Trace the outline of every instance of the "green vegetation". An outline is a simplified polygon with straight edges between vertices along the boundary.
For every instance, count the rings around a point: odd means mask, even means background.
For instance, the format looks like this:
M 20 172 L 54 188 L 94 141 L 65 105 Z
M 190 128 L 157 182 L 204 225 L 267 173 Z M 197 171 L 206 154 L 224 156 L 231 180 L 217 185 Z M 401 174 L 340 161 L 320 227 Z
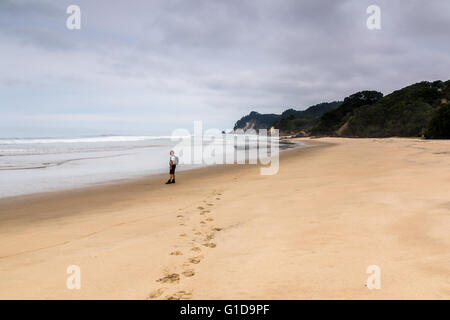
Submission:
M 236 122 L 233 130 L 242 129 L 246 130 L 249 129 L 270 129 L 272 126 L 284 134 L 310 129 L 317 123 L 319 117 L 325 113 L 338 107 L 342 102 L 332 102 L 330 103 L 323 103 L 312 106 L 305 110 L 299 111 L 292 109 L 285 110 L 281 115 L 271 114 L 263 114 L 253 111 Z
M 446 81 L 422 82 L 408 86 L 383 97 L 382 93 L 375 91 L 362 91 L 351 95 L 342 102 L 323 103 L 309 108 L 303 111 L 288 109 L 280 115 L 263 115 L 253 112 L 236 123 L 236 126 L 243 128 L 248 126 L 249 122 L 246 120 L 251 120 L 265 128 L 275 127 L 280 130 L 281 134 L 304 134 L 320 136 L 367 137 L 423 137 L 433 139 L 450 139 L 450 80 Z
M 404 88 L 394 92 L 386 96 L 373 105 L 361 107 L 355 111 L 353 116 L 350 120 L 347 127 L 341 134 L 346 136 L 369 137 L 389 137 L 393 136 L 408 137 L 420 137 L 426 132 L 431 120 L 437 116 L 437 109 L 441 104 L 441 100 L 444 99 L 443 92 L 445 85 L 442 81 L 431 82 L 421 82 Z
M 272 114 L 261 114 L 255 111 L 253 111 L 247 115 L 238 120 L 234 126 L 234 130 L 241 129 L 245 130 L 250 129 L 256 129 L 254 130 L 263 129 L 268 129 L 273 123 L 279 119 L 280 115 Z
M 311 133 L 315 135 L 338 135 L 339 130 L 345 125 L 352 116 L 355 110 L 363 106 L 370 106 L 382 98 L 383 94 L 376 91 L 360 91 L 344 99 L 344 102 L 336 109 L 325 113 L 320 119 L 318 124 L 312 129 Z
M 427 127 L 424 131 L 424 137 L 431 139 L 450 139 L 450 105 L 444 105 L 439 107 L 438 107 L 430 121 Z
M 390 137 L 394 136 L 405 137 L 417 137 L 424 136 L 428 138 L 446 138 L 450 137 L 448 103 L 450 92 L 450 82 L 434 81 L 436 82 L 421 82 L 403 88 L 383 97 L 380 92 L 368 91 L 359 92 L 345 99 L 341 107 L 323 115 L 318 124 L 310 132 L 314 135 L 324 135 L 354 137 Z
M 281 115 L 279 120 L 275 122 L 272 126 L 277 129 L 279 129 L 281 134 L 296 134 L 300 132 L 309 130 L 318 123 L 319 119 L 323 114 L 335 109 L 339 107 L 342 102 L 335 101 L 330 103 L 322 103 L 312 106 L 307 109 L 303 111 L 298 111 L 291 109 L 284 111 Z

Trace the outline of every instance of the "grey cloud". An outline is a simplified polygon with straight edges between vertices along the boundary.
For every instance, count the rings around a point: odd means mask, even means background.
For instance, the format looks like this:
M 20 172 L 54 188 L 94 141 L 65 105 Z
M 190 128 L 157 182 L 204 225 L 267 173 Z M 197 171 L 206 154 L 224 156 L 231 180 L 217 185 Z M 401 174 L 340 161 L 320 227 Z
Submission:
M 74 42 L 67 39 L 65 24 L 66 15 L 64 6 L 57 6 L 55 2 L 42 1 L 38 2 L 34 1 L 26 1 L 20 0 L 16 1 L 8 0 L 3 0 L 0 4 L 0 33 L 12 40 L 16 40 L 24 45 L 30 45 L 52 50 L 56 49 L 60 49 L 64 50 L 74 48 Z
M 399 1 L 377 0 L 382 16 L 382 30 L 371 31 L 366 28 L 366 7 L 374 2 L 367 0 L 318 1 L 310 0 L 179 0 L 159 1 L 78 0 L 82 13 L 82 31 L 71 33 L 65 29 L 65 9 L 72 1 L 8 1 L 0 2 L 0 35 L 50 52 L 30 57 L 39 61 L 48 61 L 49 57 L 57 57 L 55 63 L 77 65 L 76 69 L 65 71 L 55 67 L 55 78 L 65 79 L 76 76 L 80 87 L 75 89 L 81 92 L 91 92 L 94 102 L 134 101 L 149 108 L 168 106 L 188 115 L 193 106 L 204 109 L 205 117 L 213 111 L 216 117 L 219 112 L 225 124 L 231 125 L 236 115 L 255 109 L 267 112 L 280 112 L 286 107 L 305 107 L 318 102 L 341 99 L 357 90 L 372 89 L 386 93 L 416 81 L 448 78 L 450 45 L 448 39 L 450 3 L 444 0 L 424 1 Z M 123 112 L 140 113 L 141 109 L 130 106 Z M 98 87 L 102 90 L 87 90 L 82 86 Z M 55 55 L 51 50 L 61 50 L 61 55 Z M 2 79 L 12 78 L 12 74 L 5 74 Z M 25 98 L 17 97 L 16 105 Z M 55 81 L 55 89 L 63 85 Z M 77 81 L 72 81 L 70 86 L 76 86 Z M 24 19 L 33 22 L 24 25 Z

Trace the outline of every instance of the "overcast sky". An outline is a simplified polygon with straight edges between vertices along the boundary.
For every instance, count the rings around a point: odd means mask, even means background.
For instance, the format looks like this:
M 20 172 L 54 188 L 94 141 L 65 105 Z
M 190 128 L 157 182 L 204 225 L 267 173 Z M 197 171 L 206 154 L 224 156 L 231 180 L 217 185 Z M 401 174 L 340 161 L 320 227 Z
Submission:
M 13 0 L 0 0 L 0 137 L 110 134 L 170 134 L 173 128 L 192 128 L 192 120 L 203 120 L 206 127 L 232 128 L 236 120 L 251 111 L 278 113 L 290 107 L 301 109 L 320 102 L 339 100 L 359 90 L 372 89 L 387 93 L 418 81 L 450 79 L 450 1 L 446 0 L 369 0 L 249 0 L 164 0 L 160 1 L 78 0 L 31 1 Z M 81 7 L 81 30 L 70 30 L 66 28 L 67 8 L 71 3 Z M 367 8 L 371 3 L 381 7 L 381 30 L 369 30 L 366 26 Z

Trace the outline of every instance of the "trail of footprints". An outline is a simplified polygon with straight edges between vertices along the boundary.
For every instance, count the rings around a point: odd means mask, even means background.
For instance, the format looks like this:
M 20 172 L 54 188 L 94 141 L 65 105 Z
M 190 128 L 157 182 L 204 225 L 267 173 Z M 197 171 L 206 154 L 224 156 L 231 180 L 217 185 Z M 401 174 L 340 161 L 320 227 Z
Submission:
M 173 286 L 180 283 L 185 278 L 190 278 L 196 275 L 195 266 L 199 264 L 204 257 L 203 251 L 217 247 L 214 241 L 215 233 L 223 229 L 212 225 L 214 220 L 212 210 L 215 202 L 221 200 L 222 195 L 222 191 L 214 191 L 203 203 L 195 208 L 195 212 L 198 216 L 194 215 L 191 219 L 182 214 L 177 215 L 178 225 L 184 229 L 179 235 L 179 239 L 182 240 L 181 245 L 177 245 L 172 252 L 168 253 L 172 256 L 187 256 L 184 263 L 174 269 L 179 272 L 173 272 L 173 268 L 167 268 L 164 273 L 164 276 L 156 280 L 156 282 L 166 285 L 155 290 L 149 294 L 148 299 L 156 299 L 161 298 L 169 300 L 190 299 L 192 295 L 192 291 L 177 291 L 171 294 L 167 294 L 168 291 L 174 290 Z

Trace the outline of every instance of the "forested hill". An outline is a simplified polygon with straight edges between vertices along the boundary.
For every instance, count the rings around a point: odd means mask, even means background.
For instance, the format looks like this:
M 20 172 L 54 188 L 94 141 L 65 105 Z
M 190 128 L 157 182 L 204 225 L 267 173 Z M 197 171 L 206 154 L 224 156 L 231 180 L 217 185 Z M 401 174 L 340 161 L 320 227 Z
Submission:
M 261 114 L 255 111 L 253 111 L 236 122 L 233 130 L 242 129 L 244 130 L 253 129 L 257 130 L 262 129 L 269 129 L 273 126 L 276 128 L 283 130 L 287 128 L 279 128 L 285 123 L 281 120 L 288 119 L 298 119 L 294 122 L 298 125 L 293 125 L 291 129 L 299 131 L 310 128 L 317 122 L 318 118 L 325 113 L 338 107 L 341 102 L 333 102 L 329 103 L 321 103 L 310 107 L 305 110 L 299 110 L 289 109 L 280 114 Z
M 383 97 L 381 93 L 374 91 L 365 91 L 356 93 L 344 99 L 343 104 L 337 109 L 324 114 L 317 125 L 309 133 L 313 135 L 324 135 L 354 137 L 391 137 L 395 136 L 406 137 L 450 138 L 449 104 L 450 96 L 450 79 L 449 81 L 421 82 L 403 88 Z
M 381 93 L 376 91 L 360 91 L 345 98 L 343 102 L 322 103 L 311 107 L 303 111 L 298 111 L 291 109 L 287 110 L 280 115 L 272 114 L 261 114 L 253 112 L 236 122 L 235 129 L 267 129 L 273 126 L 279 129 L 281 134 L 323 136 L 362 137 L 391 137 L 395 136 L 404 137 L 450 138 L 450 80 L 446 81 L 420 82 L 403 88 L 385 96 Z

